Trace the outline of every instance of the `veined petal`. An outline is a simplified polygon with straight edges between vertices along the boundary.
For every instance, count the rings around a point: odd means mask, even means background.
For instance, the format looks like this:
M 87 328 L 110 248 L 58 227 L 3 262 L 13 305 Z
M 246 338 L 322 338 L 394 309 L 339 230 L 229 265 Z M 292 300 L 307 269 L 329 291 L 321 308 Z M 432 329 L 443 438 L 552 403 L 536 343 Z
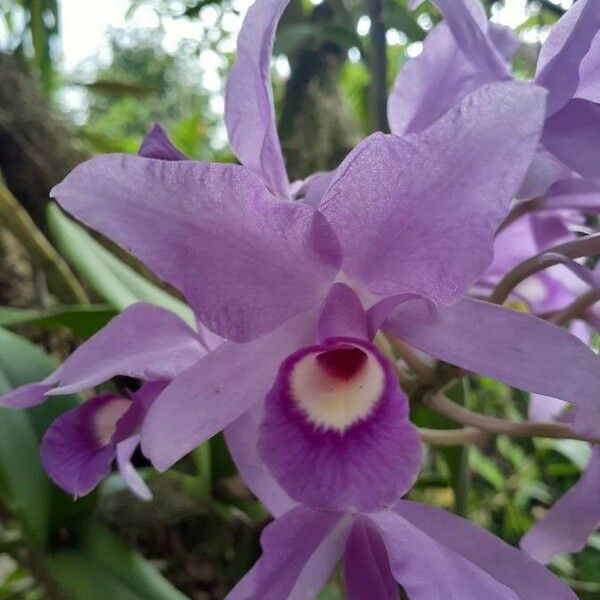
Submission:
M 259 454 L 275 478 L 294 500 L 312 506 L 334 510 L 363 511 L 375 510 L 394 504 L 414 483 L 421 464 L 421 445 L 416 429 L 408 419 L 408 404 L 390 364 L 370 343 L 352 338 L 332 338 L 319 345 L 304 348 L 294 353 L 282 364 L 276 382 L 265 400 L 265 411 L 259 438 Z
M 584 177 L 600 179 L 600 105 L 582 99 L 574 99 L 569 102 L 560 110 L 547 120 L 543 132 L 543 140 L 546 147 L 564 163 Z
M 455 304 L 438 310 L 437 318 L 432 322 L 395 315 L 384 322 L 384 329 L 403 339 L 423 351 L 447 362 L 493 378 L 511 386 L 535 393 L 558 398 L 576 404 L 578 408 L 574 428 L 583 433 L 600 434 L 600 358 L 578 339 L 566 330 L 533 316 L 488 303 L 468 298 L 464 298 Z
M 320 511 L 304 507 L 296 507 L 274 521 L 265 528 L 261 537 L 262 557 L 227 596 L 225 600 L 279 600 L 292 598 L 296 600 L 315 597 L 309 594 L 314 586 L 309 572 L 305 570 L 306 595 L 294 595 L 294 589 L 306 565 L 324 544 L 329 551 L 323 558 L 333 568 L 344 546 L 336 545 L 332 548 L 327 543 L 329 537 L 334 535 L 341 538 L 348 526 L 342 514 L 328 511 Z M 322 573 L 320 568 L 315 574 L 322 586 Z
M 548 115 L 552 115 L 562 108 L 574 95 L 579 85 L 579 68 L 582 61 L 588 52 L 593 39 L 600 29 L 600 4 L 595 0 L 580 0 L 571 7 L 553 27 L 541 50 L 537 65 L 535 80 L 537 84 L 546 87 L 550 92 L 548 99 Z
M 220 336 L 237 341 L 248 341 L 266 333 L 321 300 L 341 261 L 338 243 L 324 217 L 305 204 L 279 201 L 269 194 L 259 178 L 240 166 L 189 161 L 169 161 L 122 155 L 108 155 L 83 163 L 51 192 L 63 207 L 80 220 L 101 232 L 140 258 L 157 274 L 181 290 L 201 321 Z
M 600 446 L 595 446 L 586 469 L 578 482 L 561 497 L 548 511 L 545 516 L 532 527 L 521 540 L 520 545 L 524 551 L 543 564 L 550 562 L 555 555 L 567 552 L 571 553 L 580 551 L 585 545 L 590 535 L 594 533 L 600 526 Z
M 344 252 L 343 273 L 372 293 L 383 296 L 411 293 L 426 297 L 442 304 L 448 303 L 460 296 L 491 262 L 494 232 L 508 210 L 511 198 L 521 181 L 535 150 L 544 115 L 544 91 L 528 84 L 498 83 L 480 88 L 422 133 L 401 138 L 393 135 L 376 134 L 369 137 L 350 154 L 338 169 L 334 180 L 319 207 L 336 231 Z M 509 129 L 511 136 L 501 135 Z
M 225 117 L 230 143 L 237 157 L 243 165 L 261 177 L 271 192 L 281 198 L 287 198 L 291 192 L 276 128 L 270 70 L 273 45 L 277 23 L 290 0 L 256 0 L 246 14 L 237 42 L 237 60 L 228 77 L 225 95 Z
M 386 547 L 392 572 L 397 581 L 405 588 L 411 600 L 520 600 L 517 594 L 470 561 L 441 544 L 406 519 L 391 511 L 384 511 L 368 515 Z
M 278 517 L 295 506 L 295 503 L 269 472 L 258 452 L 258 444 L 260 427 L 264 412 L 264 402 L 259 402 L 226 428 L 224 433 L 229 451 L 244 482 L 274 516 Z
M 124 375 L 145 380 L 169 380 L 201 358 L 206 352 L 193 330 L 182 320 L 171 312 L 148 304 L 139 303 L 129 307 L 75 351 L 59 369 L 59 384 L 47 394 L 58 395 L 76 392 L 98 385 L 117 375 Z
M 165 131 L 159 124 L 155 124 L 149 133 L 145 137 L 140 147 L 138 154 L 143 157 L 174 161 L 183 160 L 187 160 L 187 157 L 175 147 L 168 137 Z
M 557 576 L 534 561 L 524 553 L 506 543 L 500 539 L 466 520 L 436 508 L 419 503 L 402 500 L 393 510 L 442 545 L 476 565 L 495 579 L 515 592 L 519 600 L 575 600 L 576 596 Z
M 369 598 L 377 598 L 377 600 L 399 600 L 398 585 L 391 571 L 387 554 L 384 544 L 369 519 L 359 517 L 355 521 L 346 541 L 344 560 L 345 585 L 348 600 L 365 600 Z
M 279 364 L 293 350 L 316 339 L 316 315 L 311 312 L 297 316 L 272 333 L 257 340 L 244 344 L 225 342 L 175 379 L 155 401 L 147 414 L 142 430 L 142 450 L 158 470 L 165 470 L 186 454 L 203 442 L 227 427 L 253 406 L 263 401 L 265 395 L 275 380 Z

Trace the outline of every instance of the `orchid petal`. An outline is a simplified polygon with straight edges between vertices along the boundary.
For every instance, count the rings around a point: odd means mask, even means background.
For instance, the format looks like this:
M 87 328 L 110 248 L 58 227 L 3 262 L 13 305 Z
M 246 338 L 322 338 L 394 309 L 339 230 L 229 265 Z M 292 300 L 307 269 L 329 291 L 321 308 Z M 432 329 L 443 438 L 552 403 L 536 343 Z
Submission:
M 52 191 L 62 206 L 83 222 L 96 229 L 135 254 L 157 274 L 181 290 L 202 322 L 219 335 L 235 341 L 248 341 L 268 332 L 321 300 L 341 261 L 337 240 L 322 215 L 303 203 L 281 202 L 270 195 L 256 176 L 239 166 L 188 161 L 167 161 L 122 155 L 108 155 L 83 163 Z
M 463 53 L 479 71 L 486 81 L 491 81 L 507 79 L 509 75 L 503 59 L 498 53 L 487 32 L 487 21 L 483 8 L 478 0 L 434 0 Z
M 593 39 L 600 28 L 600 4 L 595 0 L 580 0 L 571 7 L 552 28 L 548 37 L 542 47 L 538 61 L 535 79 L 535 83 L 547 88 L 550 92 L 548 99 L 548 115 L 552 115 L 562 108 L 575 94 L 579 84 L 579 68 L 582 61 L 588 52 Z
M 384 329 L 429 354 L 450 363 L 493 378 L 511 386 L 535 393 L 554 397 L 576 404 L 578 409 L 574 428 L 583 433 L 600 433 L 600 359 L 584 344 L 569 332 L 534 316 L 517 312 L 500 306 L 464 297 L 454 305 L 438 310 L 437 319 L 430 323 L 396 314 L 385 322 Z
M 294 507 L 295 503 L 269 472 L 258 452 L 257 446 L 259 437 L 260 426 L 264 412 L 264 405 L 262 401 L 250 409 L 225 429 L 225 437 L 229 451 L 236 465 L 238 471 L 246 484 L 273 516 L 277 517 Z
M 116 449 L 116 455 L 118 468 L 121 476 L 133 493 L 142 500 L 148 501 L 152 499 L 152 494 L 145 482 L 133 466 L 131 462 L 132 457 L 139 444 L 139 435 L 135 435 L 117 444 Z
M 145 419 L 141 435 L 143 452 L 159 470 L 165 470 L 193 449 L 232 423 L 254 405 L 260 403 L 275 380 L 280 362 L 291 352 L 298 347 L 315 340 L 316 336 L 315 316 L 312 312 L 296 317 L 269 335 L 245 344 L 225 342 L 174 380 L 152 405 Z
M 141 157 L 159 159 L 172 161 L 187 160 L 187 157 L 176 148 L 169 139 L 163 128 L 159 125 L 155 124 L 149 133 L 145 136 L 138 153 Z
M 305 507 L 296 507 L 267 526 L 261 535 L 261 545 L 263 549 L 263 555 L 255 565 L 227 596 L 225 600 L 280 600 L 284 598 L 308 599 L 314 597 L 309 591 L 312 587 L 309 577 L 304 583 L 309 585 L 306 595 L 293 596 L 294 589 L 307 562 L 327 540 L 330 535 L 336 535 L 336 529 L 344 526 L 341 513 L 315 510 Z M 336 564 L 338 548 L 334 546 L 333 553 L 336 560 L 326 562 Z M 317 572 L 320 584 L 323 573 Z
M 388 553 L 391 571 L 396 579 L 405 589 L 411 600 L 500 600 L 519 600 L 518 596 L 508 587 L 499 582 L 475 564 L 441 544 L 404 518 L 391 511 L 383 511 L 369 515 L 383 541 Z
M 543 140 L 546 147 L 564 163 L 584 177 L 595 178 L 600 178 L 600 105 L 584 100 L 576 99 L 570 101 L 559 111 L 546 121 L 543 133 Z
M 465 97 L 470 92 L 485 84 L 485 80 L 461 51 L 446 23 L 441 22 L 424 39 L 422 53 L 409 61 L 399 72 L 388 100 L 388 117 L 392 133 L 399 135 L 419 132 L 429 126 Z
M 324 340 L 331 337 L 348 336 L 360 339 L 369 339 L 369 335 L 367 323 L 367 316 L 359 298 L 354 290 L 342 283 L 334 283 L 321 309 L 319 317 L 319 339 Z
M 277 23 L 290 0 L 256 0 L 248 11 L 239 34 L 237 44 L 237 60 L 228 77 L 225 95 L 225 117 L 230 143 L 237 157 L 243 165 L 261 177 L 271 192 L 283 198 L 287 198 L 291 192 L 276 128 L 270 72 L 270 66 L 274 40 Z
M 588 214 L 596 214 L 600 213 L 600 181 L 596 181 L 587 179 L 569 178 L 570 179 L 561 180 L 553 184 L 539 203 L 538 209 L 546 210 L 569 209 L 576 209 Z
M 535 562 L 524 553 L 506 543 L 500 539 L 466 520 L 436 508 L 419 503 L 403 500 L 394 507 L 394 511 L 442 545 L 473 563 L 493 577 L 497 581 L 505 585 L 515 592 L 520 600 L 575 600 L 575 594 L 555 575 Z
M 600 33 L 597 33 L 590 47 L 589 51 L 580 64 L 579 75 L 579 85 L 575 94 L 575 97 L 584 99 L 593 102 L 600 103 Z
M 346 541 L 346 546 L 344 558 L 344 570 L 347 596 L 348 600 L 364 600 L 368 598 L 376 598 L 380 600 L 399 600 L 398 586 L 390 569 L 387 553 L 383 542 L 368 519 L 364 518 L 358 518 L 353 525 Z
M 535 559 L 544 564 L 549 563 L 556 554 L 568 552 L 579 552 L 585 545 L 590 535 L 600 527 L 600 446 L 595 446 L 586 469 L 578 482 L 563 495 L 548 511 L 545 516 L 532 527 L 522 539 L 520 543 L 521 548 Z
M 168 311 L 148 304 L 139 303 L 129 307 L 91 338 L 81 345 L 61 366 L 58 386 L 47 393 L 51 395 L 59 395 L 76 392 L 95 386 L 108 380 L 117 375 L 122 375 L 147 380 L 171 379 L 204 356 L 206 351 L 193 331 L 179 317 Z
M 479 88 L 423 133 L 402 137 L 373 134 L 355 149 L 340 166 L 320 208 L 336 231 L 344 252 L 343 273 L 372 293 L 385 296 L 409 293 L 418 294 L 443 304 L 458 298 L 485 269 L 492 260 L 493 233 L 508 211 L 511 198 L 521 181 L 534 152 L 544 115 L 544 91 L 527 84 L 501 83 Z M 511 136 L 498 135 L 505 130 L 511 130 Z M 469 244 L 465 238 L 465 231 L 469 231 Z

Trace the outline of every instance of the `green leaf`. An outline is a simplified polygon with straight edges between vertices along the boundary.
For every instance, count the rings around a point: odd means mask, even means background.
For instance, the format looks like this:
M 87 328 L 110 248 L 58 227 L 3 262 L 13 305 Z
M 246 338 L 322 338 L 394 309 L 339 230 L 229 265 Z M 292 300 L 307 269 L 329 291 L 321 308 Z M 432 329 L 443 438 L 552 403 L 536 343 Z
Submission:
M 65 411 L 74 407 L 79 402 L 75 396 L 56 396 L 46 403 L 29 410 L 13 410 L 0 407 L 0 484 L 3 489 L 3 499 L 13 511 L 31 542 L 41 547 L 47 543 L 51 528 L 79 526 L 92 512 L 95 500 L 92 494 L 76 504 L 72 498 L 54 486 L 44 473 L 39 457 L 39 444 L 42 436 L 51 422 Z M 0 394 L 23 384 L 41 380 L 56 368 L 56 362 L 36 346 L 24 338 L 0 328 Z
M 73 305 L 71 306 L 61 306 L 45 310 L 33 309 L 24 309 L 0 306 L 0 327 L 12 327 L 25 324 L 46 328 L 53 328 L 57 326 L 62 326 L 69 329 L 80 338 L 86 339 L 95 333 L 105 325 L 117 314 L 116 310 L 109 305 Z
M 147 302 L 169 310 L 180 316 L 191 326 L 195 326 L 195 319 L 192 311 L 188 306 L 146 279 L 114 256 L 77 224 L 63 213 L 57 205 L 51 203 L 48 208 L 48 226 L 55 241 L 64 256 L 95 291 L 118 310 L 123 310 L 132 304 L 138 302 Z
M 4 500 L 15 513 L 27 535 L 35 544 L 42 546 L 46 543 L 50 529 L 49 512 L 50 484 L 43 471 L 39 460 L 38 439 L 26 412 L 4 408 L 0 408 L 0 481 L 4 494 Z M 19 336 L 0 329 L 0 393 L 4 393 L 20 385 L 43 378 L 55 368 L 52 360 L 36 347 Z
M 95 525 L 86 531 L 81 548 L 53 553 L 48 559 L 48 564 L 54 576 L 73 596 L 77 600 L 137 600 L 186 600 L 185 596 L 173 587 L 149 562 L 125 546 L 107 530 L 100 526 Z

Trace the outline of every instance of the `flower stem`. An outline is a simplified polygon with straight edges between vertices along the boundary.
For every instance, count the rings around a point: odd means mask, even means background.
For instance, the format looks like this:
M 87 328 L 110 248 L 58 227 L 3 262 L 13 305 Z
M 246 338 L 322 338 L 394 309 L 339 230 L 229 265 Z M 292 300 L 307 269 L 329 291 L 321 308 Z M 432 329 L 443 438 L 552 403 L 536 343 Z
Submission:
M 438 393 L 425 400 L 429 407 L 449 418 L 468 427 L 460 430 L 448 430 L 440 431 L 439 434 L 449 433 L 448 440 L 444 440 L 444 435 L 431 436 L 431 430 L 425 431 L 424 441 L 431 439 L 428 443 L 444 445 L 453 445 L 483 440 L 489 435 L 505 434 L 512 437 L 542 437 L 560 439 L 574 439 L 596 443 L 600 443 L 600 439 L 587 437 L 576 433 L 567 424 L 529 421 L 521 421 L 517 422 L 476 413 L 458 405 L 450 400 L 443 394 Z

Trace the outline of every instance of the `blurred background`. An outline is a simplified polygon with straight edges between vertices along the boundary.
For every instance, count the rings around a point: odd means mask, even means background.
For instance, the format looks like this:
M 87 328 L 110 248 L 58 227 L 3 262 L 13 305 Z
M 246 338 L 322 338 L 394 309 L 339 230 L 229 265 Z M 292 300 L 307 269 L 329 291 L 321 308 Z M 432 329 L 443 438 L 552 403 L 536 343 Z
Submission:
M 232 162 L 223 121 L 223 86 L 234 57 L 236 35 L 251 0 L 0 0 L 0 391 L 43 377 L 79 343 L 134 301 L 145 300 L 183 312 L 180 302 L 142 267 L 109 243 L 79 226 L 49 204 L 48 191 L 78 163 L 97 153 L 135 152 L 154 121 L 162 124 L 178 148 L 194 159 Z M 0 409 L 0 599 L 182 599 L 221 599 L 259 555 L 259 533 L 270 517 L 239 480 L 220 435 L 165 474 L 155 474 L 139 455 L 135 460 L 156 497 L 148 504 L 133 497 L 115 475 L 97 492 L 75 503 L 51 484 L 39 465 L 38 440 L 52 419 L 81 399 L 67 396 L 25 413 Z M 369 132 L 386 129 L 385 100 L 396 73 L 421 52 L 423 39 L 441 17 L 428 2 L 411 14 L 404 0 L 292 0 L 278 31 L 272 67 L 279 131 L 291 179 L 336 167 L 350 149 Z M 563 440 L 514 441 L 501 436 L 477 448 L 431 450 L 412 497 L 464 515 L 514 544 L 543 510 L 575 482 L 590 453 L 587 444 Z M 573 3 L 569 0 L 485 0 L 486 8 L 493 21 L 515 28 L 522 43 L 513 65 L 518 77 L 531 77 L 540 44 L 552 24 Z M 585 599 L 600 598 L 600 536 L 595 536 L 581 554 L 556 558 L 552 566 Z M 469 406 L 498 416 L 521 418 L 527 398 L 483 378 L 460 391 Z M 336 576 L 320 596 L 321 600 L 343 599 L 340 576 Z M 421 425 L 451 427 L 423 408 L 414 417 Z M 117 390 L 135 386 L 135 381 L 119 380 L 112 384 Z

